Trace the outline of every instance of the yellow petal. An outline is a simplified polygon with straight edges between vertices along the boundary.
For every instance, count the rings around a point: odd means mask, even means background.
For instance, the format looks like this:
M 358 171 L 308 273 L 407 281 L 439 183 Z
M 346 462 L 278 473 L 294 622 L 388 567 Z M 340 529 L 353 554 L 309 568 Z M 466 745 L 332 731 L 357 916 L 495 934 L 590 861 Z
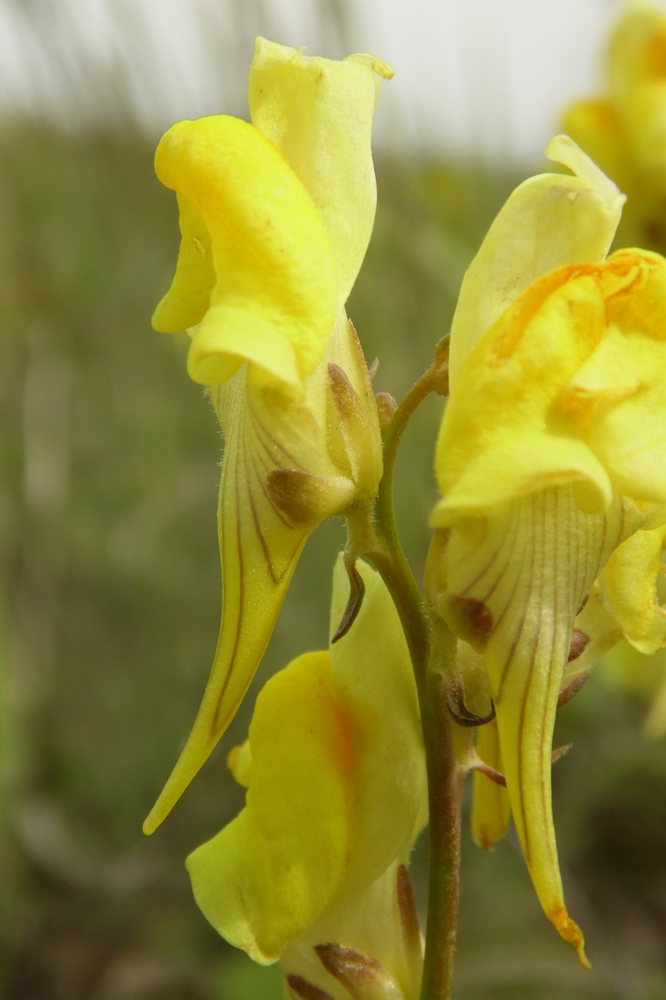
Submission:
M 601 512 L 609 504 L 611 489 L 646 502 L 664 503 L 666 496 L 666 437 L 663 433 L 666 394 L 666 260 L 645 251 L 619 251 L 598 267 L 560 268 L 531 285 L 484 336 L 466 362 L 442 422 L 436 460 L 440 487 L 445 495 L 433 514 L 432 523 L 442 528 L 460 513 L 482 510 L 549 485 L 574 481 L 577 503 L 588 512 Z
M 441 528 L 470 512 L 482 513 L 504 502 L 544 488 L 570 482 L 577 483 L 577 500 L 588 511 L 603 511 L 611 501 L 611 485 L 607 473 L 582 436 L 577 416 L 562 411 L 559 405 L 566 387 L 603 337 L 606 318 L 606 304 L 596 269 L 560 268 L 532 284 L 485 335 L 467 359 L 445 411 L 437 446 L 436 467 L 443 498 L 432 513 L 431 524 Z
M 194 851 L 187 860 L 195 897 L 205 916 L 230 943 L 247 951 L 254 960 L 265 964 L 276 960 L 286 945 L 316 918 L 332 894 L 344 870 L 347 852 L 352 760 L 352 733 L 332 687 L 327 653 L 310 653 L 300 657 L 270 680 L 259 695 L 249 735 L 252 757 L 252 779 L 245 810 L 214 838 Z
M 153 328 L 160 332 L 176 332 L 197 325 L 203 318 L 210 305 L 210 299 L 216 280 L 211 237 L 198 208 L 177 191 L 181 242 L 176 271 L 170 290 L 159 303 L 152 317 Z
M 613 617 L 626 639 L 640 652 L 646 654 L 654 653 L 666 643 L 666 610 L 660 605 L 656 590 L 656 581 L 662 565 L 662 551 L 666 542 L 666 526 L 648 531 L 638 531 L 617 548 L 611 557 L 599 580 L 600 595 L 605 608 Z
M 251 776 L 251 751 L 248 739 L 242 744 L 231 749 L 227 759 L 227 764 L 235 780 L 244 787 L 249 787 Z
M 584 962 L 582 934 L 566 912 L 558 864 L 551 805 L 551 757 L 554 717 L 571 642 L 575 616 L 591 585 L 617 544 L 640 526 L 643 517 L 635 504 L 615 497 L 607 514 L 583 514 L 575 503 L 572 486 L 542 490 L 503 506 L 486 518 L 463 521 L 452 530 L 447 555 L 449 593 L 440 604 L 455 632 L 482 652 L 487 665 L 497 714 L 501 751 L 511 807 L 529 870 L 542 906 L 563 937 L 575 944 Z
M 366 587 L 361 609 L 350 631 L 331 647 L 331 675 L 343 709 L 357 735 L 355 782 L 355 804 L 350 833 L 350 864 L 344 882 L 345 890 L 373 881 L 416 835 L 428 819 L 420 811 L 427 798 L 424 750 L 419 728 L 418 700 L 410 656 L 395 606 L 379 575 L 360 560 L 356 565 Z M 331 635 L 338 628 L 349 594 L 349 582 L 341 555 L 336 563 L 331 614 Z
M 249 105 L 253 124 L 277 146 L 312 197 L 331 238 L 340 276 L 340 302 L 347 299 L 359 270 L 370 239 L 376 209 L 376 186 L 370 146 L 372 122 L 379 84 L 393 72 L 384 62 L 365 56 L 351 56 L 342 61 L 307 56 L 300 51 L 258 37 L 249 77 Z
M 582 429 L 592 450 L 607 471 L 615 489 L 627 495 L 660 503 L 666 502 L 666 436 L 663 431 L 666 412 L 666 259 L 644 251 L 620 251 L 610 257 L 603 273 L 608 325 L 602 339 L 571 381 L 564 405 L 587 411 L 589 424 Z
M 567 136 L 559 136 L 551 141 L 546 152 L 552 159 L 569 167 L 575 175 L 545 174 L 530 178 L 515 190 L 493 223 L 465 276 L 452 325 L 450 353 L 450 381 L 454 389 L 466 358 L 484 334 L 525 288 L 550 270 L 565 265 L 580 263 L 597 263 L 605 258 L 619 222 L 624 198 L 616 187 Z
M 286 383 L 297 383 L 313 371 L 323 354 L 339 308 L 339 276 L 331 242 L 319 212 L 301 182 L 272 143 L 256 128 L 230 116 L 215 116 L 176 123 L 162 138 L 154 160 L 159 180 L 179 193 L 186 214 L 181 223 L 183 239 L 173 287 L 155 311 L 154 326 L 164 331 L 179 330 L 184 319 L 196 323 L 188 361 L 190 377 L 205 384 L 219 384 L 227 380 L 246 359 Z M 205 290 L 211 282 L 211 257 L 216 280 L 204 315 Z
M 473 803 L 471 823 L 473 839 L 480 846 L 487 850 L 493 850 L 494 845 L 506 835 L 510 824 L 511 808 L 507 789 L 498 784 L 479 771 L 474 771 Z M 479 728 L 477 739 L 477 753 L 481 760 L 500 773 L 504 773 L 497 721 L 493 720 Z

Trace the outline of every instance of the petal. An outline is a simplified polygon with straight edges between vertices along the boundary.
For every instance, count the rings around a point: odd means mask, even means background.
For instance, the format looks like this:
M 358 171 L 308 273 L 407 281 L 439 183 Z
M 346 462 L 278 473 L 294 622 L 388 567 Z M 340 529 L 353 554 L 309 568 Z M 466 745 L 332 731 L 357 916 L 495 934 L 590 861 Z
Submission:
M 354 809 L 350 837 L 350 862 L 344 884 L 344 891 L 374 880 L 414 838 L 426 821 L 421 809 L 426 797 L 426 775 L 423 743 L 419 728 L 418 698 L 409 653 L 397 612 L 386 587 L 377 573 L 361 561 L 356 564 L 366 587 L 361 609 L 349 632 L 331 647 L 331 675 L 342 705 L 357 734 Z M 331 635 L 337 629 L 349 596 L 349 582 L 341 555 L 335 567 L 331 620 Z
M 466 358 L 484 334 L 525 288 L 547 272 L 563 265 L 600 262 L 605 258 L 619 222 L 624 198 L 617 188 L 567 136 L 557 136 L 547 147 L 547 156 L 571 169 L 575 175 L 545 174 L 530 178 L 515 190 L 494 221 L 464 279 L 452 325 L 450 355 L 450 377 L 452 390 L 456 384 Z
M 313 371 L 323 354 L 339 308 L 337 267 L 330 239 L 311 197 L 274 145 L 256 128 L 237 119 L 221 115 L 176 123 L 162 138 L 155 156 L 156 171 L 162 183 L 178 192 L 187 212 L 181 223 L 183 239 L 173 287 L 156 310 L 154 322 L 158 330 L 178 330 L 183 319 L 198 322 L 187 362 L 192 379 L 209 385 L 225 382 L 246 359 L 280 380 L 295 384 Z M 201 315 L 211 271 L 209 246 L 216 279 L 205 315 Z
M 532 284 L 490 329 L 468 357 L 445 411 L 437 444 L 436 469 L 443 496 L 432 515 L 431 523 L 440 528 L 473 511 L 480 513 L 506 501 L 551 486 L 575 481 L 578 501 L 587 510 L 601 512 L 610 504 L 611 484 L 601 463 L 583 440 L 578 414 L 566 412 L 560 405 L 565 389 L 603 337 L 606 319 L 606 306 L 598 268 L 559 268 Z
M 346 301 L 362 263 L 371 236 L 376 206 L 376 186 L 370 146 L 372 121 L 380 82 L 394 74 L 387 64 L 367 56 L 351 56 L 343 61 L 307 57 L 300 51 L 258 37 L 249 77 L 249 103 L 253 124 L 276 145 L 310 194 L 322 217 L 331 239 L 340 275 L 340 302 Z
M 216 282 L 211 237 L 198 208 L 177 191 L 181 242 L 176 270 L 170 290 L 159 303 L 152 317 L 153 328 L 159 332 L 176 332 L 197 325 L 203 318 L 209 307 L 211 295 Z
M 627 495 L 661 503 L 666 502 L 666 435 L 663 428 L 666 415 L 666 260 L 658 255 L 642 251 L 621 251 L 610 257 L 604 273 L 607 327 L 602 339 L 571 381 L 565 404 L 589 411 L 589 425 L 585 434 L 590 447 L 607 471 L 615 489 Z M 612 286 L 617 279 L 618 291 Z
M 599 591 L 604 607 L 616 622 L 625 638 L 642 654 L 656 653 L 666 642 L 666 611 L 659 603 L 656 591 L 656 581 L 662 565 L 662 551 L 666 543 L 666 526 L 647 531 L 638 531 L 617 548 L 610 558 L 599 580 Z
M 666 261 L 658 255 L 640 251 L 620 251 L 599 267 L 560 268 L 532 284 L 485 335 L 468 358 L 443 418 L 436 459 L 439 482 L 444 496 L 433 514 L 432 523 L 440 527 L 453 522 L 458 514 L 484 509 L 551 484 L 576 482 L 576 500 L 584 511 L 599 512 L 607 508 L 612 490 L 646 501 L 663 504 L 666 499 L 666 437 L 663 432 L 666 394 Z
M 252 781 L 244 811 L 214 838 L 194 851 L 186 861 L 197 903 L 216 930 L 233 945 L 244 949 L 254 960 L 265 964 L 276 960 L 289 942 L 311 924 L 327 903 L 344 871 L 347 853 L 353 735 L 332 686 L 327 653 L 310 653 L 300 657 L 270 680 L 259 695 L 249 734 L 252 757 Z
M 493 850 L 494 844 L 500 841 L 506 834 L 510 824 L 511 808 L 507 789 L 498 784 L 479 771 L 474 771 L 472 819 L 472 833 L 475 843 L 487 850 Z M 477 753 L 481 760 L 500 773 L 504 773 L 497 721 L 493 720 L 479 728 L 477 738 Z
M 511 807 L 530 873 L 543 908 L 563 936 L 575 945 L 584 961 L 582 935 L 564 906 L 552 817 L 551 793 L 551 757 L 553 724 L 576 613 L 599 572 L 616 546 L 643 522 L 637 506 L 616 497 L 606 515 L 583 514 L 574 501 L 572 486 L 543 490 L 504 506 L 487 518 L 461 522 L 452 532 L 447 553 L 449 598 L 447 619 L 456 633 L 484 653 L 493 692 L 502 755 Z

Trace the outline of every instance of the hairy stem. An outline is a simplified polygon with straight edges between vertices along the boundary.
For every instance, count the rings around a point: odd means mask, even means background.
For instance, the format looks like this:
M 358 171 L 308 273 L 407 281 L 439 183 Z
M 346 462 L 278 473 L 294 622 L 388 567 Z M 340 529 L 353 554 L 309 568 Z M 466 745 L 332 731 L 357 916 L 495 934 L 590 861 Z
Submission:
M 448 710 L 441 671 L 456 654 L 456 639 L 441 621 L 436 622 L 436 642 L 432 643 L 432 627 L 419 590 L 400 543 L 394 511 L 393 480 L 396 457 L 405 430 L 418 405 L 432 392 L 446 393 L 447 342 L 443 341 L 437 348 L 432 366 L 416 383 L 396 410 L 384 433 L 384 471 L 375 507 L 375 524 L 371 523 L 368 513 L 349 538 L 357 555 L 363 554 L 371 561 L 386 583 L 400 617 L 412 660 L 419 696 L 427 764 L 430 817 L 429 840 L 429 899 L 422 1000 L 450 1000 L 457 925 L 462 791 L 465 772 L 457 763 L 453 741 L 452 724 Z

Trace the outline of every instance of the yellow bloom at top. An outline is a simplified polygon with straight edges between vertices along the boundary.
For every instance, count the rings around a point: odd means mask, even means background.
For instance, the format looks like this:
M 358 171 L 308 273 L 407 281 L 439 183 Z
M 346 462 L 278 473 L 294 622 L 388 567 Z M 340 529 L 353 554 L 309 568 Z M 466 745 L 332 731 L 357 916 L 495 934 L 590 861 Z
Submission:
M 492 733 L 483 741 L 504 769 L 512 812 L 533 880 L 546 914 L 583 957 L 583 937 L 564 906 L 551 813 L 550 788 L 552 734 L 558 699 L 579 665 L 624 634 L 644 642 L 663 642 L 666 630 L 652 599 L 636 597 L 632 607 L 620 598 L 628 590 L 627 567 L 633 567 L 631 590 L 642 571 L 645 594 L 653 595 L 655 567 L 650 532 L 666 521 L 666 259 L 640 249 L 620 251 L 605 259 L 624 202 L 616 187 L 564 136 L 552 141 L 548 154 L 570 168 L 575 176 L 551 174 L 530 179 L 517 189 L 499 214 L 465 279 L 452 329 L 451 356 L 452 391 L 438 439 L 436 469 L 442 496 L 431 517 L 434 527 L 451 530 L 437 589 L 430 599 L 458 635 L 483 656 L 496 713 L 498 746 Z M 476 829 L 506 830 L 502 801 L 496 800 L 495 819 Z M 618 556 L 637 539 L 645 539 L 643 561 Z
M 623 189 L 629 197 L 627 214 L 618 237 L 621 243 L 646 242 L 657 249 L 666 249 L 666 11 L 656 6 L 636 0 L 627 5 L 612 34 L 607 53 L 607 92 L 602 97 L 577 101 L 566 110 L 563 123 L 565 129 Z
M 174 124 L 159 143 L 154 166 L 161 181 L 177 193 L 180 214 L 181 245 L 173 284 L 154 312 L 153 325 L 162 332 L 186 329 L 191 338 L 187 368 L 193 379 L 206 385 L 225 437 L 218 515 L 223 584 L 222 622 L 214 663 L 192 733 L 159 800 L 143 827 L 149 833 L 160 823 L 213 748 L 238 707 L 266 647 L 303 545 L 311 531 L 328 517 L 372 502 L 382 471 L 381 440 L 376 405 L 362 351 L 344 308 L 369 242 L 377 203 L 370 144 L 372 120 L 381 82 L 393 72 L 384 62 L 362 54 L 337 62 L 313 57 L 259 38 L 248 78 L 251 124 L 225 115 Z

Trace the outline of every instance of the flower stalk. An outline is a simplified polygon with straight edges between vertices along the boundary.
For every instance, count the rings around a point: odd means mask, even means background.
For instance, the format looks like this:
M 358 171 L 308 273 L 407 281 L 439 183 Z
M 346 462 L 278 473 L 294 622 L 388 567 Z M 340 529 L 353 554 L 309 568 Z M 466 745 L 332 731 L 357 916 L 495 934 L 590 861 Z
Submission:
M 456 655 L 456 638 L 442 619 L 431 619 L 401 545 L 396 522 L 393 495 L 394 468 L 400 444 L 409 422 L 419 405 L 432 391 L 445 396 L 448 391 L 448 335 L 437 346 L 432 364 L 411 389 L 392 415 L 383 432 L 383 473 L 374 510 L 375 522 L 371 523 L 367 507 L 361 519 L 350 518 L 348 554 L 363 555 L 373 564 L 382 577 L 396 606 L 410 651 L 418 692 L 427 768 L 429 813 L 429 898 L 421 1000 L 450 1000 L 457 933 L 462 795 L 467 769 L 458 764 L 454 742 L 453 725 L 447 703 L 444 675 L 454 671 Z

